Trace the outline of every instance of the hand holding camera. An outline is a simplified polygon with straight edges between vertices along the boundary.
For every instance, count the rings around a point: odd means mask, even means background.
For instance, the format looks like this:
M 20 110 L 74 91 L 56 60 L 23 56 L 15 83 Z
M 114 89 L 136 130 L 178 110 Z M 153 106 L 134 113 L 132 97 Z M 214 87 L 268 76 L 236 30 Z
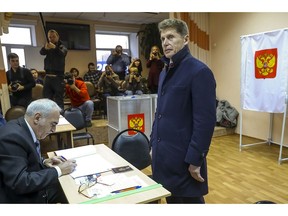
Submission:
M 159 56 L 157 52 L 152 52 L 151 55 L 151 57 L 149 58 L 154 59 L 159 59 Z
M 113 49 L 112 54 L 114 56 L 118 55 L 118 53 L 115 49 L 114 51 Z
M 106 76 L 111 76 L 112 75 L 111 71 L 106 71 L 105 74 L 106 72 Z
M 56 45 L 51 42 L 45 44 L 45 49 L 55 49 L 56 47 Z
M 64 81 L 69 85 L 70 85 L 70 86 L 74 84 L 74 81 L 73 76 L 70 72 L 66 72 L 68 73 L 65 73 L 64 77 Z
M 20 91 L 24 89 L 24 85 L 23 87 L 19 82 L 13 82 L 9 85 L 8 89 L 9 87 L 9 91 L 14 92 Z

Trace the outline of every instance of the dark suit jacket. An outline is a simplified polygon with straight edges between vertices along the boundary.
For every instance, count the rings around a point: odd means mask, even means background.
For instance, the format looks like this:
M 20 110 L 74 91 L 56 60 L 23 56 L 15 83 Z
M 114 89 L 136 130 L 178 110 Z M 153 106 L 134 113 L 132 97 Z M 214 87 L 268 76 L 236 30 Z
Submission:
M 212 71 L 204 64 L 198 60 L 192 57 L 187 46 L 186 46 L 172 57 L 174 66 L 170 68 L 166 67 L 160 74 L 156 113 L 151 136 L 152 152 L 152 161 L 153 179 L 161 184 L 171 192 L 173 196 L 188 197 L 197 197 L 202 196 L 208 193 L 206 159 L 214 129 L 216 121 L 216 83 Z M 192 178 L 188 170 L 190 164 L 197 166 L 201 166 L 201 175 L 206 181 L 201 183 Z M 166 66 L 170 63 L 166 61 Z
M 4 126 L 0 127 L 0 203 L 47 203 L 47 187 L 58 182 L 58 176 L 56 168 L 45 168 L 37 153 L 36 146 L 33 141 L 33 139 L 28 127 L 23 117 L 10 121 Z

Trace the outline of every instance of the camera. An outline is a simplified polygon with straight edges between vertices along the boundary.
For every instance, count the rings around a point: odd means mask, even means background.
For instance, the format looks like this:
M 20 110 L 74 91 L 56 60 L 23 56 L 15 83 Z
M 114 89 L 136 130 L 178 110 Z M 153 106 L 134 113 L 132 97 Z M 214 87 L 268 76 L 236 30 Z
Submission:
M 11 86 L 12 91 L 16 91 L 18 89 L 19 85 L 19 83 L 17 82 L 13 82 L 12 81 Z
M 137 72 L 136 72 L 133 74 L 137 77 L 139 77 L 141 75 Z
M 70 72 L 66 72 L 68 73 L 65 73 L 64 78 L 67 82 L 68 85 L 72 85 L 74 82 L 73 76 Z
M 109 76 L 111 76 L 111 71 L 106 71 L 106 75 Z

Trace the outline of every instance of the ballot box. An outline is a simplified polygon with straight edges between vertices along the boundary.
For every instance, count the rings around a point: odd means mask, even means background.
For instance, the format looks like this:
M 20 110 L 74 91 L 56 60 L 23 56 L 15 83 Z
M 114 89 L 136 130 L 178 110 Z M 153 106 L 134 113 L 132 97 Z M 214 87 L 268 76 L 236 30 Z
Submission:
M 108 129 L 108 137 L 109 147 L 111 147 L 113 140 L 119 132 L 128 128 L 133 128 L 141 131 L 145 133 L 149 139 L 153 123 L 152 120 L 152 114 L 154 117 L 154 112 L 152 108 L 152 97 L 149 95 L 143 94 L 145 95 L 121 96 L 111 96 L 107 97 L 107 107 Z
M 152 105 L 152 124 L 153 126 L 153 122 L 154 120 L 157 107 L 157 96 L 159 95 L 155 94 L 150 94 Z

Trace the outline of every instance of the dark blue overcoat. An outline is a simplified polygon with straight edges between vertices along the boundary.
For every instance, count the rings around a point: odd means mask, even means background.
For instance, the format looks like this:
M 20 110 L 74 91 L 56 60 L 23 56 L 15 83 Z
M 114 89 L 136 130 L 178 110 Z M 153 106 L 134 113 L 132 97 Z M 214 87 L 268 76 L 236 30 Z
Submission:
M 206 157 L 208 152 L 216 121 L 216 83 L 212 71 L 203 63 L 191 56 L 188 46 L 186 46 L 172 57 L 173 67 L 166 66 L 161 73 L 159 83 L 157 103 L 157 107 L 151 135 L 152 155 L 152 163 L 153 179 L 161 184 L 175 196 L 190 197 L 196 197 L 204 195 L 208 193 L 208 189 Z M 198 182 L 192 178 L 188 170 L 189 164 L 197 166 L 201 166 L 201 175 L 206 181 L 203 183 Z M 167 65 L 169 65 L 169 59 L 165 59 Z

